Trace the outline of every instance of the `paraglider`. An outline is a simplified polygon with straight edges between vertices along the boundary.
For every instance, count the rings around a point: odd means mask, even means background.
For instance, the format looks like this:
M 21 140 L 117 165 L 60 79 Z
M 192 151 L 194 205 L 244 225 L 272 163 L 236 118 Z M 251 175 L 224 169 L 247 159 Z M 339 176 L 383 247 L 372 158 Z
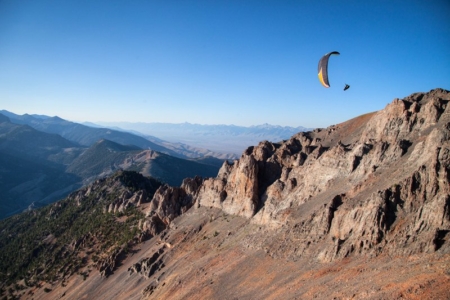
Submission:
M 350 85 L 346 84 L 345 83 L 344 91 L 345 91 L 350 88 Z
M 340 55 L 340 53 L 336 51 L 335 51 L 325 54 L 320 60 L 318 66 L 318 76 L 321 83 L 324 87 L 329 88 L 330 86 L 328 79 L 328 61 L 330 56 L 333 55 Z

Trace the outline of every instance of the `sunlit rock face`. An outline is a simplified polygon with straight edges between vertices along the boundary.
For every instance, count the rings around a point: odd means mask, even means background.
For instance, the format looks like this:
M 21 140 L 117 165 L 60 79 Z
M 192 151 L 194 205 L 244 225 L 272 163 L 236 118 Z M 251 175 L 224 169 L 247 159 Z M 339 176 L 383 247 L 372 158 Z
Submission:
M 263 142 L 254 147 L 249 147 L 235 163 L 224 163 L 217 177 L 205 180 L 194 198 L 198 206 L 221 208 L 226 213 L 250 218 L 253 223 L 278 227 L 288 224 L 301 224 L 305 230 L 301 233 L 305 239 L 317 240 L 316 235 L 328 245 L 317 256 L 326 261 L 347 256 L 352 253 L 377 253 L 383 250 L 397 254 L 433 251 L 441 246 L 445 236 L 450 229 L 450 199 L 449 176 L 450 154 L 450 95 L 448 91 L 437 89 L 426 93 L 417 93 L 403 99 L 396 99 L 379 112 L 371 113 L 322 130 L 297 134 L 288 140 L 277 143 Z

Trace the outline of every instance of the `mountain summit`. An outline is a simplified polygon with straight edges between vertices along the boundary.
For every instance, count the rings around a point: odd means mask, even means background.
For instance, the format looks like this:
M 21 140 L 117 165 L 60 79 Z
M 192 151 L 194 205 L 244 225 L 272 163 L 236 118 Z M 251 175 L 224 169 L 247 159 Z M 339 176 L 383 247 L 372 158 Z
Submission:
M 280 143 L 264 142 L 246 149 L 239 159 L 231 163 L 225 162 L 214 179 L 185 179 L 181 187 L 159 186 L 152 198 L 142 198 L 142 188 L 128 184 L 128 191 L 121 190 L 119 197 L 108 197 L 108 189 L 100 182 L 79 191 L 67 200 L 82 203 L 96 199 L 109 199 L 103 210 L 97 208 L 98 213 L 108 216 L 108 222 L 127 223 L 134 234 L 119 248 L 104 248 L 106 252 L 93 260 L 92 249 L 102 249 L 94 230 L 73 243 L 72 249 L 78 248 L 80 260 L 77 276 L 68 274 L 64 268 L 56 267 L 44 259 L 33 264 L 33 255 L 38 256 L 58 241 L 58 233 L 48 230 L 41 234 L 39 247 L 27 256 L 31 257 L 29 267 L 16 268 L 17 279 L 1 286 L 4 294 L 20 296 L 32 295 L 36 298 L 93 299 L 315 299 L 447 299 L 450 283 L 450 91 L 436 89 L 426 93 L 417 93 L 402 99 L 395 99 L 382 110 L 357 117 L 349 121 L 322 129 L 299 133 Z M 0 225 L 2 245 L 20 244 L 20 234 L 11 226 L 5 226 L 7 220 Z M 45 212 L 52 215 L 52 224 L 58 224 L 62 205 L 55 204 Z M 20 225 L 32 216 L 28 213 L 14 219 Z M 8 274 L 13 268 L 2 267 L 1 274 Z M 54 277 L 40 275 L 51 271 Z

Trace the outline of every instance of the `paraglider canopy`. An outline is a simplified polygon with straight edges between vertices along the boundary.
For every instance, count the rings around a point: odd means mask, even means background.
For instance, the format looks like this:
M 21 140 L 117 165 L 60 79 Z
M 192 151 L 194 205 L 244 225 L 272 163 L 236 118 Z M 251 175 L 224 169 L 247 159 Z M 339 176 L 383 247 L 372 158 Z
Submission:
M 328 79 L 328 61 L 330 56 L 334 54 L 335 55 L 340 55 L 340 53 L 336 51 L 335 51 L 325 54 L 320 60 L 318 66 L 318 76 L 321 83 L 324 87 L 329 88 L 330 86 Z

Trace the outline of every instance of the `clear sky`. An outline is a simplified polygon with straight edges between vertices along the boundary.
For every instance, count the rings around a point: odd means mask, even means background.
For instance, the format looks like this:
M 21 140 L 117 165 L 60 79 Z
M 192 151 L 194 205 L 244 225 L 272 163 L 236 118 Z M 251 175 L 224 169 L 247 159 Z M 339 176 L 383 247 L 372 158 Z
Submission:
M 28 0 L 0 0 L 0 108 L 19 114 L 43 114 L 75 121 L 117 121 L 252 125 L 266 123 L 287 126 L 326 127 L 368 112 L 382 109 L 395 98 L 403 98 L 415 92 L 425 92 L 438 87 L 450 89 L 450 0 L 413 1 L 401 0 L 375 1 L 263 1 L 228 0 L 202 1 L 162 1 Z M 341 56 L 331 56 L 329 66 L 330 88 L 322 88 L 317 77 L 317 65 L 321 56 L 330 51 L 339 51 Z M 343 92 L 345 82 L 352 86 Z

